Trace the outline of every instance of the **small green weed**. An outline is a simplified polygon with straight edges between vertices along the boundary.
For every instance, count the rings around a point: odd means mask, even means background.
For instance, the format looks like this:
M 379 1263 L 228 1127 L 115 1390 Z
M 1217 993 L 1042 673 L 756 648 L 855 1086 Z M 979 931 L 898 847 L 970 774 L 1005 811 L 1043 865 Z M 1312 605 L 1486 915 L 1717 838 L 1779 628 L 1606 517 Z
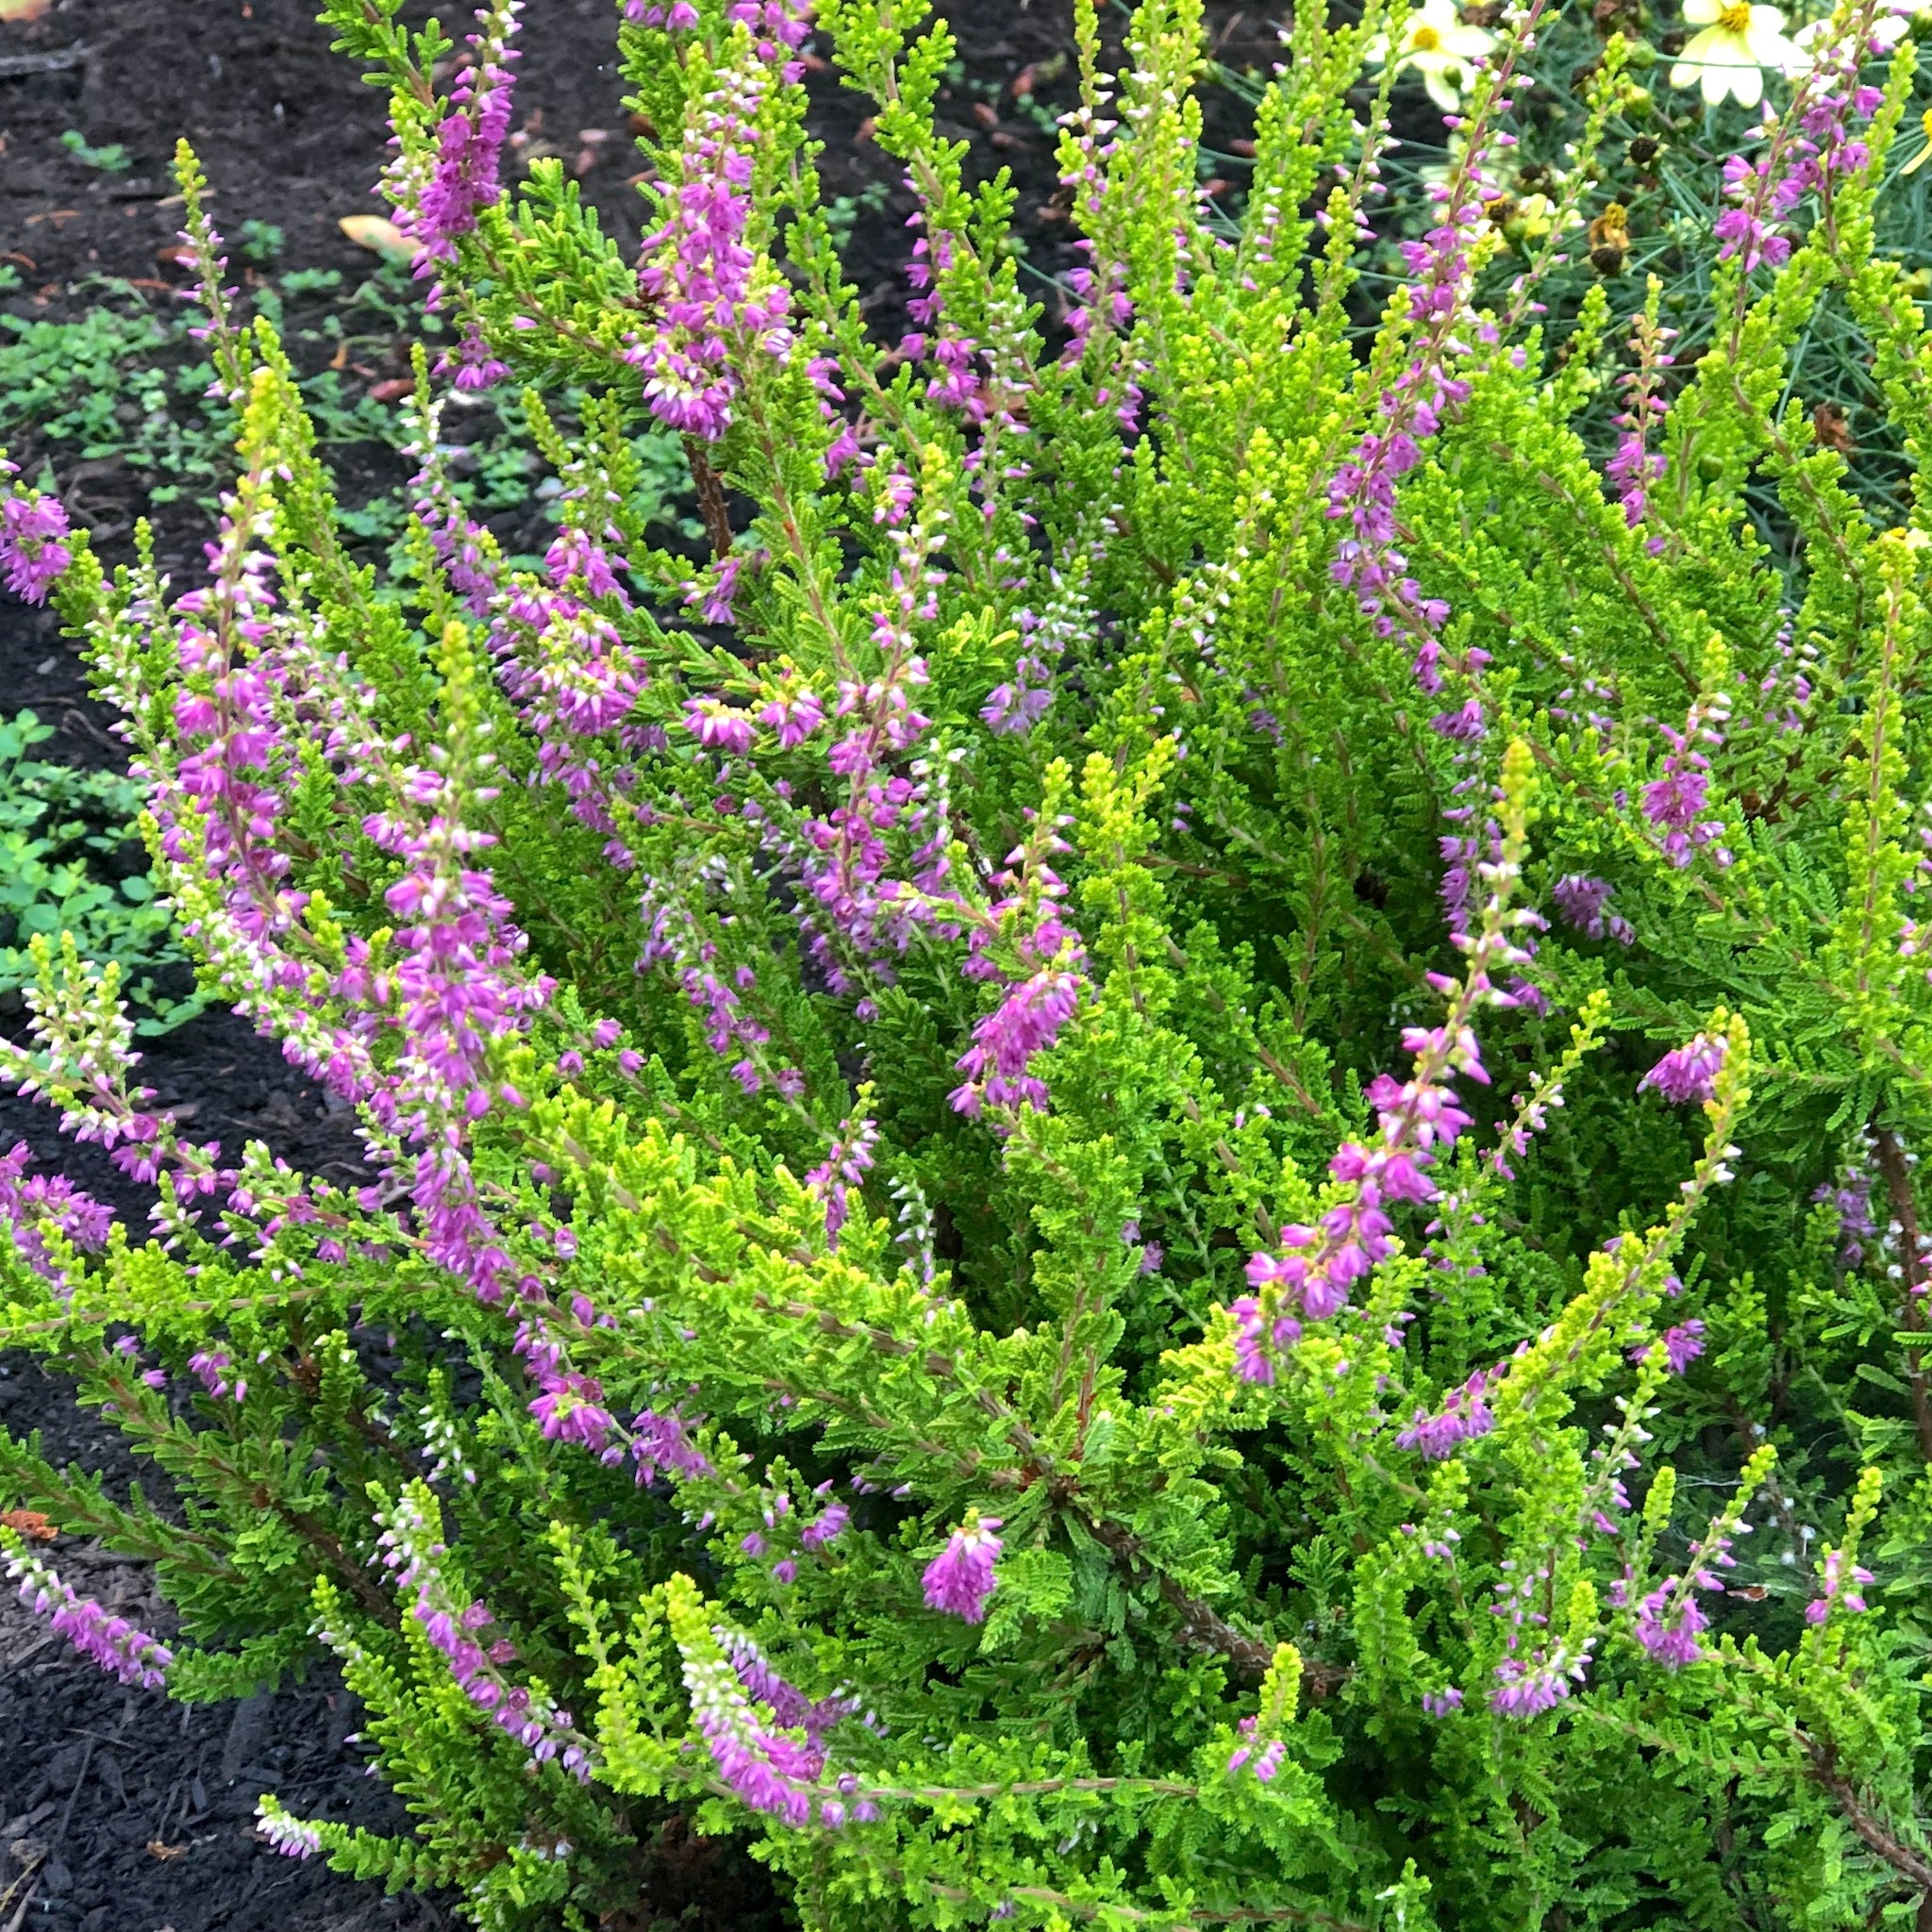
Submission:
M 858 215 L 875 216 L 885 209 L 889 192 L 888 185 L 882 181 L 874 181 L 866 185 L 857 195 L 841 195 L 827 203 L 824 211 L 826 222 L 836 244 L 841 251 L 849 244 Z
M 242 257 L 249 262 L 258 267 L 270 267 L 281 258 L 286 242 L 285 231 L 275 224 L 251 219 L 242 223 L 238 237 L 238 244 Z
M 54 734 L 32 710 L 0 719 L 0 1010 L 17 1006 L 22 990 L 36 974 L 28 945 L 36 934 L 55 941 L 70 931 L 84 957 L 118 964 L 141 1036 L 169 1031 L 200 1011 L 207 1002 L 174 935 L 172 915 L 157 899 L 136 824 L 143 795 L 138 783 L 121 773 L 86 771 L 32 758 L 31 752 Z
M 78 130 L 69 129 L 60 136 L 61 143 L 82 165 L 103 173 L 117 175 L 128 172 L 133 164 L 132 158 L 121 143 L 112 143 L 97 146 L 91 144 Z

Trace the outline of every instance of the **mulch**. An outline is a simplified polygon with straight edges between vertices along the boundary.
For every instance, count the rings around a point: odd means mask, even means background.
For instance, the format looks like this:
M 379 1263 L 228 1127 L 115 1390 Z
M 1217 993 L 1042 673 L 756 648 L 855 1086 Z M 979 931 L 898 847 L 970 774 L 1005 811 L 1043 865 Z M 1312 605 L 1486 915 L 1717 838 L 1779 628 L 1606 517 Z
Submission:
M 385 157 L 384 105 L 312 19 L 312 0 L 59 0 L 33 24 L 0 22 L 0 256 L 24 276 L 0 308 L 56 321 L 80 315 L 108 275 L 167 291 L 186 279 L 164 257 L 180 225 L 169 166 L 177 136 L 192 140 L 213 188 L 212 215 L 231 237 L 250 219 L 284 229 L 287 265 L 365 274 L 370 262 L 340 230 L 342 216 L 380 210 L 371 192 Z M 78 1927 L 100 1932 L 354 1932 L 452 1925 L 449 1901 L 398 1897 L 271 1853 L 253 1833 L 255 1798 L 271 1788 L 294 1810 L 406 1830 L 408 1818 L 354 1745 L 355 1702 L 328 1674 L 230 1707 L 192 1707 L 124 1688 L 75 1657 L 9 1594 L 0 1597 L 0 1932 Z M 1015 75 L 1045 72 L 1037 98 L 1053 109 L 1072 101 L 1068 7 L 1054 0 L 949 7 L 961 44 L 961 75 L 941 105 L 947 135 L 970 142 L 974 173 L 1008 166 L 1023 192 L 1019 229 L 1040 294 L 1073 258 L 1056 187 L 1053 137 L 1011 92 Z M 209 1012 L 147 1047 L 142 1077 L 206 1139 L 265 1141 L 299 1169 L 358 1174 L 361 1151 L 348 1120 L 234 1015 Z M 614 0 L 536 0 L 527 13 L 517 100 L 523 154 L 557 153 L 628 249 L 641 234 L 614 51 Z M 903 308 L 910 196 L 867 134 L 865 103 L 821 65 L 808 76 L 827 195 L 854 195 L 884 183 L 856 225 L 846 260 L 874 324 L 888 333 Z M 47 754 L 94 767 L 122 756 L 54 619 L 0 598 L 0 703 L 32 708 L 58 729 Z M 0 1356 L 0 1422 L 17 1436 L 40 1429 L 49 1457 L 125 1486 L 137 1472 L 118 1435 L 75 1405 L 69 1388 L 20 1355 Z M 95 1151 L 63 1141 L 48 1110 L 0 1092 L 0 1149 L 22 1141 L 143 1226 L 147 1201 Z M 62 1537 L 48 1553 L 67 1581 L 165 1637 L 171 1624 L 144 1566 Z M 56 451 L 56 478 L 91 523 L 125 533 L 143 506 L 136 479 Z M 1221 53 L 1236 64 L 1271 58 L 1274 37 L 1260 8 L 1223 9 Z M 776 1921 L 742 1890 L 728 1888 L 682 1914 L 702 1927 Z M 192 504 L 162 513 L 162 560 L 186 563 L 206 533 Z M 60 142 L 67 130 L 128 150 L 133 166 L 117 176 L 88 170 Z

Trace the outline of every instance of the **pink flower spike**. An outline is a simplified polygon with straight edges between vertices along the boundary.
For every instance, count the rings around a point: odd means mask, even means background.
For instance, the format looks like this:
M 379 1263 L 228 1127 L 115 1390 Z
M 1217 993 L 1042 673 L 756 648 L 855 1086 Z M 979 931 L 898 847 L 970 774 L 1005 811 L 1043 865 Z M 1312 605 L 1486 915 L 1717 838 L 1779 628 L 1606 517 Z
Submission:
M 1672 1105 L 1708 1101 L 1715 1091 L 1715 1078 L 1724 1062 L 1727 1042 L 1722 1038 L 1701 1033 L 1684 1045 L 1666 1055 L 1639 1083 L 1640 1090 L 1652 1089 Z
M 987 1600 L 998 1582 L 993 1570 L 1003 1545 L 992 1532 L 1000 1526 L 1000 1519 L 981 1516 L 970 1510 L 963 1525 L 953 1532 L 943 1552 L 926 1567 L 922 1580 L 927 1607 L 976 1624 L 984 1622 Z

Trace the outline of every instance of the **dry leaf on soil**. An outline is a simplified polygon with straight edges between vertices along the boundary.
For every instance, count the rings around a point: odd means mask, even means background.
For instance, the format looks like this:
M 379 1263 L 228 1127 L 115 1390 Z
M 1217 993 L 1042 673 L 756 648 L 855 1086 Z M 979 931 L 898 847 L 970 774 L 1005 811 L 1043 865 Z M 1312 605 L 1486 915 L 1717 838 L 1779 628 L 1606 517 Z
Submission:
M 390 259 L 411 260 L 416 253 L 415 247 L 391 221 L 377 216 L 351 216 L 341 219 L 340 225 L 342 233 L 355 244 Z

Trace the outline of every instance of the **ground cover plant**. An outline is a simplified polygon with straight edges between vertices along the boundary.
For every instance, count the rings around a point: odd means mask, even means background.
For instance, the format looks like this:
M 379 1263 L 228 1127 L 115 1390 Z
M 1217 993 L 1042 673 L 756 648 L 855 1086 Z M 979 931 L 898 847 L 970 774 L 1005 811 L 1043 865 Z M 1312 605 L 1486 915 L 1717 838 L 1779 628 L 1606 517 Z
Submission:
M 22 470 L 51 489 L 57 462 L 125 465 L 150 510 L 183 521 L 168 508 L 184 499 L 211 523 L 232 447 L 232 422 L 192 324 L 176 300 L 114 278 L 104 278 L 92 304 L 73 320 L 0 314 L 0 435 L 27 438 Z M 422 315 L 406 273 L 383 270 L 353 283 L 338 270 L 298 268 L 257 279 L 250 306 L 272 322 L 291 352 L 319 366 L 298 379 L 306 408 L 338 475 L 345 448 L 364 455 L 357 487 L 339 507 L 342 535 L 356 544 L 386 547 L 402 529 L 408 507 L 392 491 L 393 456 L 408 434 L 394 408 L 394 391 L 409 387 L 404 375 L 366 388 L 344 373 L 351 356 L 381 357 L 397 340 L 437 331 L 440 319 Z M 540 466 L 511 396 L 469 398 L 475 409 L 450 424 L 443 450 L 452 489 L 469 512 L 520 531 L 525 546 L 543 531 L 546 504 L 534 499 Z M 675 442 L 647 432 L 640 438 L 639 457 L 655 495 L 641 507 L 648 518 L 676 522 L 689 515 L 676 500 L 685 486 Z M 272 260 L 281 244 L 273 235 L 259 249 Z
M 203 1005 L 167 908 L 157 901 L 138 824 L 142 794 L 133 781 L 118 774 L 80 771 L 28 756 L 55 735 L 30 709 L 0 721 L 0 1003 L 9 1003 L 16 1018 L 24 1011 L 23 990 L 36 976 L 30 951 L 32 937 L 71 933 L 90 958 L 115 962 L 137 1013 L 136 1033 L 150 1036 L 192 1016 Z
M 809 26 L 778 0 L 625 6 L 622 50 L 655 218 L 630 262 L 552 163 L 503 189 L 519 8 L 485 8 L 461 58 L 383 0 L 336 0 L 341 48 L 393 87 L 391 198 L 444 327 L 407 408 L 410 515 L 385 573 L 357 554 L 276 330 L 238 314 L 192 156 L 180 162 L 210 374 L 241 433 L 205 582 L 103 567 L 54 497 L 17 475 L 0 525 L 12 589 L 57 601 L 125 722 L 156 867 L 205 978 L 359 1115 L 375 1182 L 350 1189 L 249 1150 L 237 1167 L 148 1103 L 114 969 L 40 940 L 30 1042 L 0 1064 L 158 1193 L 151 1230 L 125 1227 L 62 1176 L 9 1164 L 7 1341 L 39 1349 L 166 1475 L 176 1517 L 0 1446 L 8 1499 L 153 1561 L 181 1625 L 166 1641 L 73 1591 L 36 1544 L 0 1529 L 26 1598 L 114 1675 L 196 1702 L 271 1685 L 327 1650 L 367 1706 L 375 1761 L 421 1820 L 401 1840 L 262 1802 L 275 1841 L 394 1885 L 452 1886 L 483 1925 L 625 1923 L 676 1828 L 742 1836 L 808 1924 L 1869 1924 L 1920 1914 L 1932 1876 L 1920 1805 L 1932 1411 L 1919 1158 L 1927 1132 L 1924 760 L 1926 328 L 1909 269 L 1880 245 L 1916 64 L 1911 36 L 1867 0 L 1788 41 L 1773 8 L 1715 11 L 1661 64 L 1601 32 L 1554 193 L 1521 222 L 1544 15 L 1299 8 L 1259 99 L 1240 220 L 1201 182 L 1198 12 L 1147 0 L 1113 72 L 1089 8 L 1060 166 L 1087 254 L 1059 335 L 1027 295 L 1002 179 L 972 188 L 932 114 L 952 45 L 914 7 L 827 0 Z M 1630 302 L 1597 158 L 1625 154 L 1631 79 L 1707 103 L 1719 169 L 1690 327 L 1666 321 L 1661 277 Z M 874 340 L 818 192 L 799 80 L 808 51 L 861 89 L 915 195 L 909 334 Z M 448 398 L 515 386 L 562 511 L 541 564 L 509 557 L 450 488 L 439 429 Z M 1394 88 L 1413 69 L 1453 118 L 1441 173 L 1379 195 Z M 1871 356 L 1872 468 L 1792 375 L 1817 341 Z M 642 513 L 639 438 L 679 437 L 708 556 L 666 547 Z M 1405 273 L 1362 337 L 1382 224 Z

